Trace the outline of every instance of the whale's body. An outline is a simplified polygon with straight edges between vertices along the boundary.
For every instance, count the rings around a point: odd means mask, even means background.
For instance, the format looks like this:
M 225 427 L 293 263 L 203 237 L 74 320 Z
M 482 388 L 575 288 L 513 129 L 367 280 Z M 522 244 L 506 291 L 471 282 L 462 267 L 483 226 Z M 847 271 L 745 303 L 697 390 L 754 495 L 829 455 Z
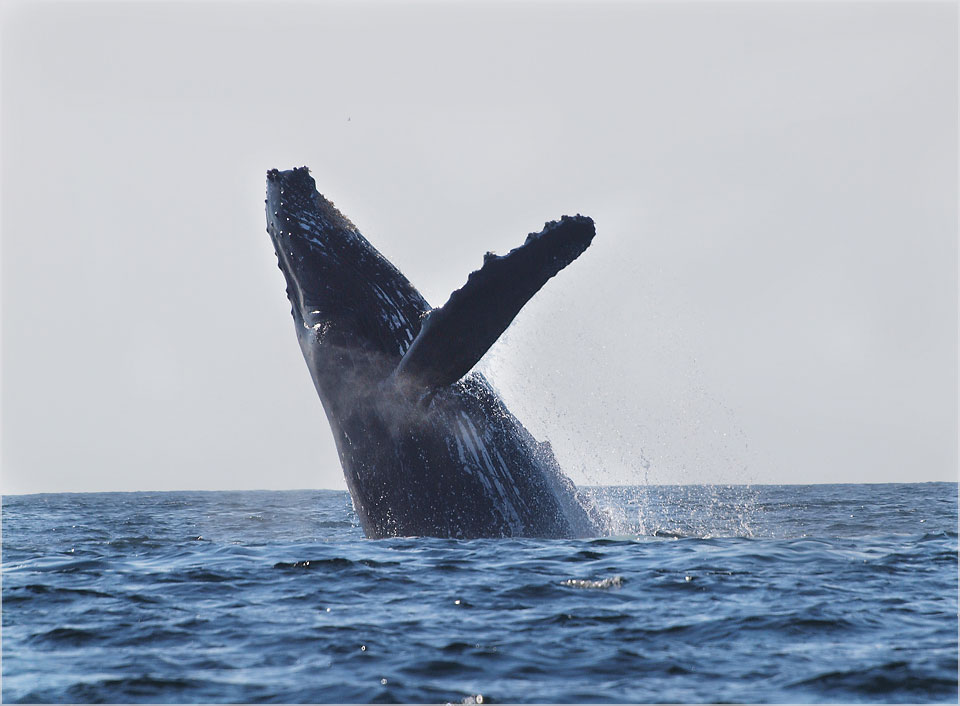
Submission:
M 587 511 L 575 486 L 561 471 L 548 442 L 538 442 L 509 411 L 482 374 L 469 371 L 541 285 L 583 251 L 595 235 L 592 219 L 576 215 L 553 223 L 502 258 L 490 254 L 443 308 L 433 310 L 405 277 L 362 236 L 352 223 L 318 193 L 306 167 L 282 172 L 270 170 L 267 181 L 267 223 L 287 285 L 299 342 L 331 427 L 355 510 L 367 537 L 407 536 L 478 537 L 594 537 L 598 531 L 595 513 Z

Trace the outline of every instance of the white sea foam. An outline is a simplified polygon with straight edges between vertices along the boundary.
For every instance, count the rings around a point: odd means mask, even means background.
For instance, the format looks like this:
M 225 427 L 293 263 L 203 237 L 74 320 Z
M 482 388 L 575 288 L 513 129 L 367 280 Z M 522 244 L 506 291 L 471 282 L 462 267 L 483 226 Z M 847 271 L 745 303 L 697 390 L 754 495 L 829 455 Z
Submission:
M 580 579 L 569 579 L 561 582 L 561 585 L 575 588 L 590 589 L 599 589 L 618 588 L 622 586 L 623 582 L 623 578 L 618 575 L 598 580 Z

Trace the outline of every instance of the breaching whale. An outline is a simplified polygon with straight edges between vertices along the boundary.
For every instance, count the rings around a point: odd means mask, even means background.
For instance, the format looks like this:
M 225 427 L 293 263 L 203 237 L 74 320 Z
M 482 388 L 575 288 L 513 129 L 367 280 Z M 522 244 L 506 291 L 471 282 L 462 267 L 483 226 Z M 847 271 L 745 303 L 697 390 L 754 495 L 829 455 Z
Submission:
M 598 535 L 598 514 L 562 472 L 548 442 L 538 442 L 510 412 L 482 374 L 469 371 L 513 320 L 521 308 L 546 282 L 587 248 L 596 233 L 592 219 L 579 215 L 552 222 L 503 257 L 487 253 L 480 268 L 438 309 L 432 309 L 412 284 L 360 234 L 357 228 L 318 192 L 307 167 L 267 172 L 267 225 L 286 283 L 299 343 L 332 430 L 354 507 L 366 536 L 511 537 L 585 537 Z

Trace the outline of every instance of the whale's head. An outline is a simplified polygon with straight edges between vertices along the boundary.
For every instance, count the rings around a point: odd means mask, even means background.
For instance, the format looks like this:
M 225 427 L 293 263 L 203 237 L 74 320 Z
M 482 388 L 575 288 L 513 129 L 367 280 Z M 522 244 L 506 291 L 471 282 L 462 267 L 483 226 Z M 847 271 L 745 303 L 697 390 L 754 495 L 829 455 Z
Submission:
M 266 225 L 287 283 L 287 293 L 301 346 L 322 398 L 326 396 L 322 387 L 341 386 L 349 380 L 356 385 L 358 376 L 367 379 L 383 378 L 393 369 L 419 331 L 421 316 L 430 308 L 409 281 L 364 238 L 356 227 L 316 190 L 316 185 L 307 167 L 285 171 L 271 170 L 267 173 Z

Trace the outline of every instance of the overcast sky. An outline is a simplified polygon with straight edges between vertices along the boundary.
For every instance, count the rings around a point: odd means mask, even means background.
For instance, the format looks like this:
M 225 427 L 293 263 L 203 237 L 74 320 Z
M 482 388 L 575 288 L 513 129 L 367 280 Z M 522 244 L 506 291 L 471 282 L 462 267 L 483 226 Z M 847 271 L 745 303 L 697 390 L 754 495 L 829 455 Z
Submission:
M 360 3 L 5 3 L 2 21 L 2 492 L 345 487 L 329 429 L 300 352 L 263 214 L 266 169 L 310 165 L 319 188 L 439 307 L 491 249 L 502 254 L 561 213 L 594 217 L 598 235 L 590 249 L 534 298 L 480 365 L 533 434 L 552 441 L 564 469 L 579 483 L 781 483 L 957 480 L 957 311 L 957 4 L 941 3 L 377 3 Z

